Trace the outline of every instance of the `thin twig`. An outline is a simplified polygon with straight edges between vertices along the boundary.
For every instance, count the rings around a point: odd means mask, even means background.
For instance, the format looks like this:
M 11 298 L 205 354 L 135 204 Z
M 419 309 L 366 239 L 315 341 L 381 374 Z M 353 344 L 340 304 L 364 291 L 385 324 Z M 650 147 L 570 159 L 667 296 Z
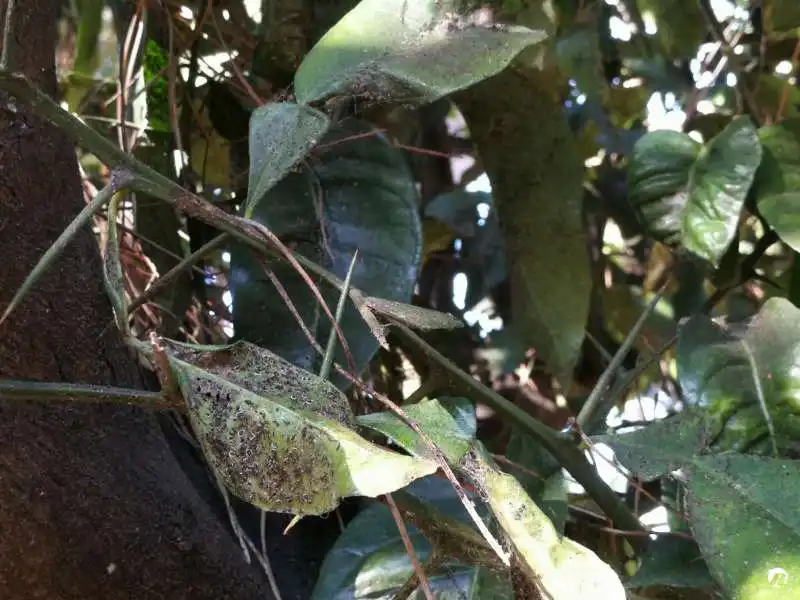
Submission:
M 427 576 L 417 556 L 416 552 L 410 539 L 406 525 L 394 500 L 390 494 L 386 494 L 384 498 L 390 510 L 399 532 L 407 554 L 412 563 L 415 575 L 426 599 L 427 600 L 435 600 L 430 587 Z
M 608 404 L 604 400 L 604 396 L 611 381 L 638 337 L 640 332 L 662 298 L 662 290 L 658 291 L 638 319 L 615 354 L 611 361 L 601 375 L 585 403 L 582 407 L 577 417 L 577 423 L 582 428 L 586 428 L 588 423 L 595 418 L 595 413 Z
M 644 530 L 638 519 L 600 477 L 581 451 L 571 439 L 548 427 L 459 368 L 407 327 L 394 321 L 393 328 L 400 337 L 423 353 L 431 365 L 439 370 L 453 392 L 464 395 L 476 402 L 480 402 L 490 407 L 539 441 L 587 492 L 604 512 L 620 527 L 627 530 Z M 637 537 L 629 540 L 638 550 L 645 550 L 649 539 Z M 373 393 L 380 401 L 381 396 Z
M 491 532 L 478 514 L 474 504 L 467 495 L 463 486 L 454 473 L 442 451 L 405 411 L 386 396 L 370 388 L 358 378 L 353 376 L 336 364 L 337 371 L 362 391 L 374 397 L 396 415 L 420 437 L 430 450 L 433 458 L 453 488 L 467 512 L 486 541 L 504 565 L 509 566 L 510 562 L 509 555 Z
M 133 301 L 128 308 L 128 312 L 131 313 L 154 297 L 155 295 L 175 281 L 182 273 L 191 268 L 205 256 L 217 248 L 221 246 L 231 238 L 228 234 L 222 233 L 217 236 L 202 246 L 189 256 L 183 259 L 165 274 L 154 281 L 147 290 L 146 290 Z
M 347 302 L 353 274 L 358 255 L 357 248 L 353 255 L 345 280 L 344 287 L 341 291 L 336 310 L 335 319 L 336 323 L 340 324 L 346 304 Z M 328 379 L 333 361 L 336 345 L 336 332 L 334 328 L 331 328 L 326 347 L 322 365 L 318 376 L 323 379 Z

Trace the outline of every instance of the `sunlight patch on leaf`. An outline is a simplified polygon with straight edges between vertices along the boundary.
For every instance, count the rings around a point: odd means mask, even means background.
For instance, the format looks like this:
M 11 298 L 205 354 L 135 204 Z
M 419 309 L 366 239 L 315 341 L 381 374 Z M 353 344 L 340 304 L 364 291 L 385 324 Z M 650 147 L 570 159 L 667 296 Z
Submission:
M 523 49 L 544 40 L 546 33 L 516 26 L 501 26 L 485 22 L 480 12 L 464 16 L 448 10 L 449 3 L 438 0 L 363 0 L 330 29 L 306 56 L 295 76 L 295 91 L 298 102 L 311 103 L 342 95 L 353 95 L 379 101 L 391 101 L 418 104 L 428 103 L 498 73 Z
M 531 581 L 535 582 L 546 597 L 556 600 L 580 600 L 590 597 L 601 597 L 608 600 L 624 600 L 626 596 L 624 588 L 614 570 L 589 549 L 566 537 L 562 537 L 544 513 L 528 496 L 515 478 L 496 469 L 487 457 L 482 445 L 476 441 L 474 451 L 463 461 L 463 468 L 485 496 L 498 522 L 506 534 L 515 552 L 524 566 Z

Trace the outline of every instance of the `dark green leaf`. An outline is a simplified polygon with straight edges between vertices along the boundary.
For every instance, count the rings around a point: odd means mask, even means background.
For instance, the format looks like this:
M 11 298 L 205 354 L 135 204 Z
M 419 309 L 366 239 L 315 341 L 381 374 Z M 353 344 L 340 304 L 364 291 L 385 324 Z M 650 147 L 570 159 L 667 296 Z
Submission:
M 765 4 L 764 10 L 765 18 L 765 29 L 772 35 L 786 34 L 786 37 L 790 37 L 795 36 L 800 28 L 800 4 L 792 0 L 768 0 Z
M 646 481 L 655 479 L 674 470 L 687 462 L 704 449 L 708 442 L 705 422 L 706 418 L 702 411 L 687 409 L 676 416 L 655 422 L 630 433 L 596 436 L 595 441 L 605 443 L 611 447 L 620 463 L 639 477 Z
M 563 72 L 576 82 L 579 91 L 595 98 L 603 100 L 608 97 L 608 86 L 603 72 L 597 25 L 594 19 L 584 23 L 573 26 L 560 33 L 556 45 L 556 52 L 557 60 Z
M 296 250 L 343 279 L 356 249 L 359 253 L 352 281 L 352 286 L 369 295 L 399 302 L 408 302 L 412 294 L 421 255 L 421 228 L 417 211 L 417 193 L 412 176 L 401 152 L 378 135 L 364 137 L 372 128 L 362 122 L 349 119 L 323 137 L 326 150 L 313 159 L 314 174 L 292 172 L 283 179 L 257 204 L 253 218 L 267 226 L 286 243 L 293 243 Z M 232 247 L 231 286 L 235 330 L 238 337 L 266 347 L 296 365 L 317 373 L 321 361 L 250 249 L 241 245 Z M 328 339 L 330 324 L 306 285 L 290 266 L 276 260 L 268 262 L 286 290 L 304 321 L 322 345 Z M 348 303 L 341 324 L 358 371 L 363 370 L 378 348 L 378 342 L 352 303 Z M 332 311 L 340 293 L 332 286 L 317 282 Z M 343 365 L 348 364 L 340 343 L 334 360 Z M 335 376 L 331 379 L 344 387 L 348 385 L 342 377 Z M 347 140 L 352 136 L 362 136 L 355 140 Z
M 687 403 L 703 407 L 709 416 L 709 434 L 715 439 L 714 446 L 721 449 L 746 449 L 757 439 L 769 435 L 781 451 L 792 449 L 800 435 L 800 310 L 783 298 L 772 298 L 766 302 L 759 313 L 743 331 L 727 331 L 706 317 L 698 315 L 689 320 L 680 330 L 677 348 L 678 377 Z M 770 427 L 776 436 L 771 436 Z
M 498 73 L 523 49 L 544 39 L 544 32 L 513 26 L 493 27 L 457 14 L 453 9 L 453 3 L 439 0 L 362 0 L 357 7 L 345 15 L 308 53 L 295 76 L 295 91 L 298 102 L 309 103 L 343 95 L 367 96 L 372 99 L 420 104 L 430 102 Z
M 684 134 L 673 132 L 653 132 L 642 137 L 636 145 L 629 170 L 632 203 L 639 209 L 648 227 L 658 239 L 671 243 L 680 243 L 688 250 L 716 266 L 734 238 L 746 197 L 761 159 L 761 146 L 755 129 L 747 116 L 735 119 L 704 148 Z
M 388 451 L 361 438 L 348 427 L 352 419 L 347 398 L 329 382 L 295 367 L 267 350 L 244 342 L 226 346 L 191 346 L 165 340 L 170 363 L 186 402 L 190 421 L 210 466 L 236 496 L 264 510 L 302 515 L 320 515 L 335 509 L 341 498 L 352 496 L 376 496 L 394 491 L 436 470 L 436 463 Z
M 374 505 L 364 510 L 350 523 L 326 557 L 311 600 L 390 600 L 414 572 L 396 525 L 387 507 L 383 505 Z M 487 569 L 450 561 L 438 569 L 426 572 L 437 600 L 498 600 L 511 597 L 510 584 L 506 578 Z M 469 527 L 470 521 L 457 497 L 447 481 L 437 477 L 426 477 L 411 484 L 406 490 L 414 497 L 461 521 L 464 527 Z M 417 528 L 408 523 L 408 533 L 420 561 L 430 554 L 431 546 Z M 422 595 L 418 590 L 410 597 L 415 600 L 422 600 Z
M 800 517 L 796 509 L 797 492 L 800 487 L 800 472 L 795 461 L 731 454 L 697 457 L 688 471 L 687 504 L 692 529 L 710 569 L 729 597 L 735 600 L 783 600 L 800 596 L 800 554 Z
M 270 189 L 292 169 L 324 135 L 330 126 L 330 121 L 324 113 L 312 108 L 292 103 L 269 103 L 260 107 L 253 112 L 250 119 L 249 146 L 250 163 L 248 195 L 244 216 L 251 217 L 256 206 Z
M 645 135 L 635 144 L 628 169 L 628 180 L 631 203 L 638 208 L 648 229 L 658 240 L 673 244 L 679 240 L 682 223 L 681 218 L 688 196 L 687 187 L 692 166 L 700 154 L 702 145 L 683 133 L 672 131 L 655 131 Z
M 702 557 L 698 546 L 694 541 L 679 537 L 668 535 L 662 535 L 652 542 L 642 558 L 642 563 L 634 575 L 625 582 L 626 588 L 637 588 L 657 586 L 699 588 L 715 588 L 715 583 L 709 572 L 708 567 Z
M 756 70 L 752 72 L 745 72 L 741 74 L 744 84 L 753 92 L 759 111 L 763 114 L 775 115 L 780 112 L 784 118 L 793 118 L 800 117 L 800 90 L 791 84 L 786 77 Z
M 404 407 L 405 412 L 438 447 L 452 464 L 456 463 L 466 454 L 475 435 L 476 429 L 475 409 L 471 402 L 463 398 L 444 398 L 440 400 L 427 400 Z M 411 454 L 433 459 L 430 448 L 427 443 L 393 413 L 386 411 L 359 416 L 356 421 L 361 425 L 382 433 L 393 442 Z
M 796 251 L 800 250 L 800 118 L 786 119 L 778 124 L 762 127 L 759 132 L 763 150 L 763 157 L 754 182 L 754 194 L 761 214 L 784 241 Z

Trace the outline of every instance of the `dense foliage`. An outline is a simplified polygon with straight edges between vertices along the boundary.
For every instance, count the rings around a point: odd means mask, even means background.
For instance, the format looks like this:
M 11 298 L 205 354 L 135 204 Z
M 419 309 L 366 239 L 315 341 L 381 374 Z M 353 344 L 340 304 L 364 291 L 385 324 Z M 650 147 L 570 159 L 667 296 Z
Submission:
M 197 443 L 221 490 L 263 511 L 310 518 L 337 512 L 343 501 L 357 508 L 326 555 L 313 589 L 313 600 L 356 598 L 800 598 L 800 524 L 792 501 L 800 485 L 800 181 L 800 5 L 793 1 L 497 0 L 489 3 L 424 0 L 127 3 L 84 0 L 65 9 L 59 60 L 65 105 L 59 107 L 26 79 L 14 75 L 13 51 L 0 74 L 0 87 L 60 127 L 80 145 L 88 206 L 49 251 L 1 317 L 6 320 L 79 228 L 94 222 L 104 257 L 105 283 L 122 337 L 158 375 L 162 396 Z M 234 525 L 234 534 L 256 553 L 249 530 Z

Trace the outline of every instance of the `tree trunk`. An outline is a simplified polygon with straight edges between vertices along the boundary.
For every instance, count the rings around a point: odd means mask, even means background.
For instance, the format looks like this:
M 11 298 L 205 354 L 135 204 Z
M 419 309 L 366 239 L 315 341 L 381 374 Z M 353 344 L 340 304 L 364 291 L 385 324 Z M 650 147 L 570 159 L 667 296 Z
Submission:
M 106 406 L 96 407 L 0 403 L 0 597 L 7 600 L 52 599 L 268 599 L 269 588 L 259 571 L 245 564 L 237 544 L 193 486 L 169 449 L 156 418 L 143 410 Z M 101 384 L 134 387 L 144 386 L 135 361 L 119 340 L 102 284 L 100 259 L 96 243 L 87 228 L 0 329 L 0 378 Z M 58 130 L 22 109 L 13 99 L 0 95 L 0 300 L 2 310 L 36 262 L 83 205 L 74 147 Z M 55 93 L 54 58 L 58 0 L 17 0 L 13 35 L 17 43 L 16 66 L 50 94 Z M 7 0 L 0 0 L 0 21 L 5 13 Z

